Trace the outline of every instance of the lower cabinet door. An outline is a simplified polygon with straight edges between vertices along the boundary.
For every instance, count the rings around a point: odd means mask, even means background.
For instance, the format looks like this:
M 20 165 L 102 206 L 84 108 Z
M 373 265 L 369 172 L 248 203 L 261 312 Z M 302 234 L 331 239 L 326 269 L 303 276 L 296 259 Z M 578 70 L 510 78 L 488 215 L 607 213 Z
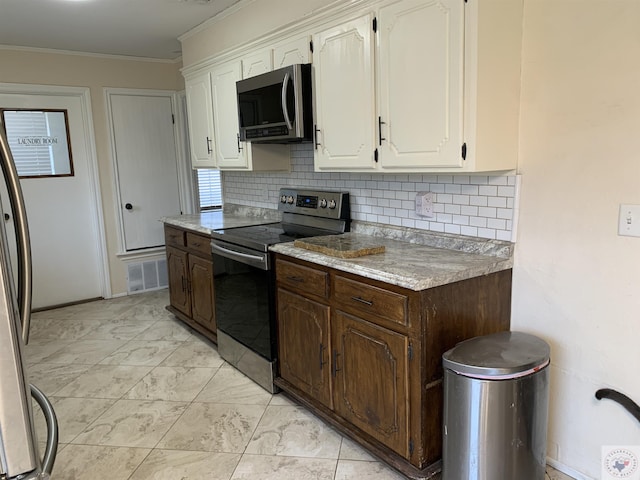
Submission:
M 214 305 L 213 268 L 212 260 L 198 257 L 193 255 L 189 255 L 189 269 L 191 281 L 192 309 L 191 317 L 197 322 L 213 332 L 216 332 L 215 311 Z
M 330 360 L 331 350 L 329 334 L 329 307 L 325 305 L 312 301 L 282 289 L 278 289 L 279 360 L 281 377 L 293 385 L 332 409 L 332 399 Z
M 335 392 L 334 407 L 336 412 L 346 420 L 383 443 L 405 458 L 409 458 L 408 397 L 408 337 L 378 326 L 359 318 L 336 310 L 332 320 L 334 331 Z
M 191 316 L 191 297 L 188 286 L 188 254 L 184 251 L 168 246 L 166 248 L 168 270 L 170 297 L 170 305 L 188 316 Z

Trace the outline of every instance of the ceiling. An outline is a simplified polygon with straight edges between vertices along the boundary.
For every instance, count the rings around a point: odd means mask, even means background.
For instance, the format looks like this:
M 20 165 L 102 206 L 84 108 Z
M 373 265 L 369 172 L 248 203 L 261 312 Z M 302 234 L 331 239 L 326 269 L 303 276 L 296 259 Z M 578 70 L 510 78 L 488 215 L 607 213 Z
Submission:
M 91 53 L 120 55 L 172 60 L 181 57 L 180 44 L 177 37 L 238 2 L 240 0 L 0 0 L 0 45 L 44 48 Z

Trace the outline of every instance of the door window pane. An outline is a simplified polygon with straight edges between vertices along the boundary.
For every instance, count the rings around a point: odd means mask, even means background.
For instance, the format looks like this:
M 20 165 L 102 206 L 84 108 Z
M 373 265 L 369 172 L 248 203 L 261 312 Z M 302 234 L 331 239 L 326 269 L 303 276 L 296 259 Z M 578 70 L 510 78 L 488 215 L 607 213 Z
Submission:
M 73 167 L 68 130 L 67 110 L 14 110 L 2 109 L 2 116 L 10 148 L 19 176 L 24 178 L 60 176 L 73 176 Z

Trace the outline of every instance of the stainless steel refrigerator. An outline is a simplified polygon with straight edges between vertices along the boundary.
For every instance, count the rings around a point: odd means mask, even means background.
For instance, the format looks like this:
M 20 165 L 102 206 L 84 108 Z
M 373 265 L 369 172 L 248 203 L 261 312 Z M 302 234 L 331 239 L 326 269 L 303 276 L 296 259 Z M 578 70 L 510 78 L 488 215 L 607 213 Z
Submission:
M 15 228 L 7 231 L 2 220 L 0 228 L 0 479 L 49 479 L 56 456 L 58 429 L 55 414 L 51 404 L 44 394 L 27 381 L 23 356 L 24 345 L 28 342 L 31 310 L 31 255 L 26 213 L 18 176 L 8 144 L 3 123 L 0 117 L 0 162 L 11 205 L 0 205 L 0 219 L 13 217 Z M 33 421 L 32 398 L 41 408 L 47 424 L 47 441 L 42 458 L 39 453 Z M 7 240 L 9 235 L 15 235 L 17 243 L 18 277 L 14 283 Z

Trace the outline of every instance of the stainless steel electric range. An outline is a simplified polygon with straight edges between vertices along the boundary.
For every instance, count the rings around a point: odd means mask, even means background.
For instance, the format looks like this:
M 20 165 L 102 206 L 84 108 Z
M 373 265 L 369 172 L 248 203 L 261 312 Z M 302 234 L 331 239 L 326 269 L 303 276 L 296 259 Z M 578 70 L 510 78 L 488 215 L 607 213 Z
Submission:
M 272 394 L 275 390 L 273 383 L 277 359 L 276 314 L 275 301 L 275 273 L 273 269 L 273 254 L 269 252 L 269 246 L 277 243 L 290 242 L 298 238 L 344 233 L 350 229 L 350 215 L 349 194 L 345 192 L 324 191 L 305 189 L 284 188 L 280 190 L 278 209 L 282 212 L 282 222 L 245 227 L 232 228 L 216 231 L 212 235 L 212 247 L 214 270 L 214 297 L 219 355 Z

